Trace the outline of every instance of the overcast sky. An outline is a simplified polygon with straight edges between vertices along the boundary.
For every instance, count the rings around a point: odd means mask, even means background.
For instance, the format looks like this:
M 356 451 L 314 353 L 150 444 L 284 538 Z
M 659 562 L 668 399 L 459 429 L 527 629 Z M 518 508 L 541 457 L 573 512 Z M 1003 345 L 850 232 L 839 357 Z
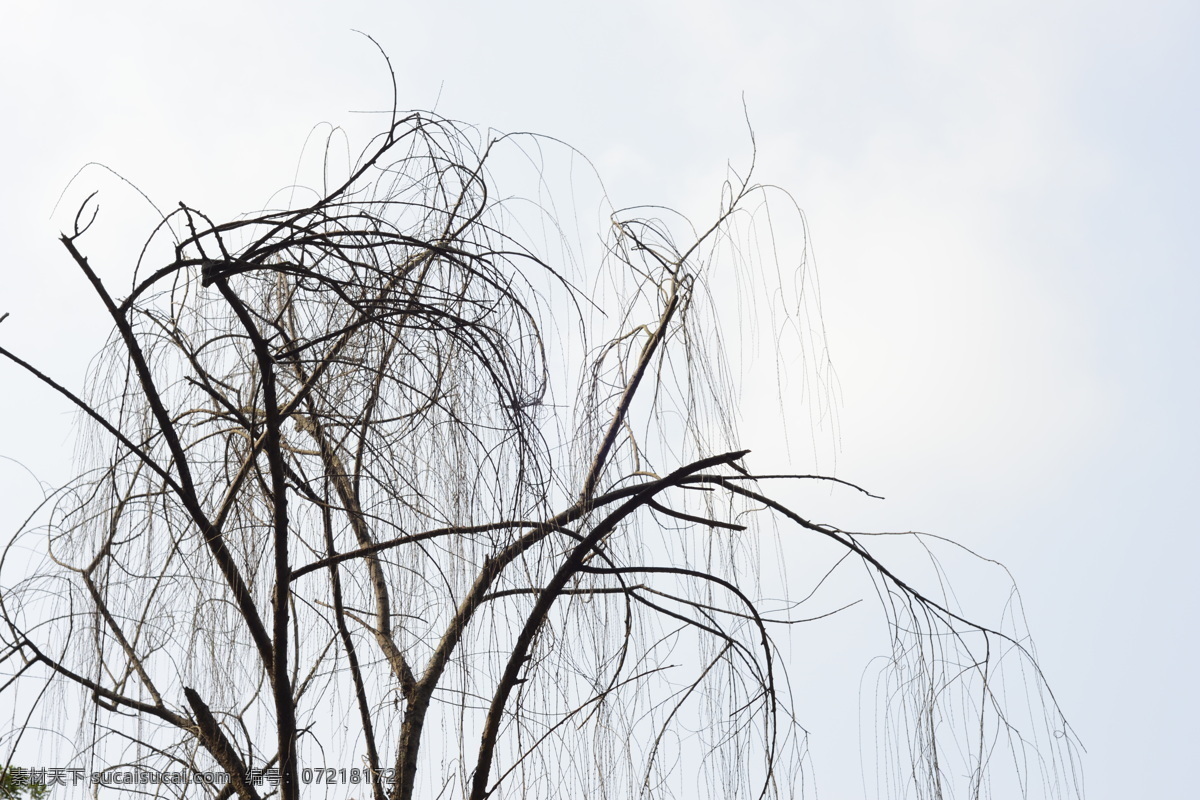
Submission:
M 7 9 L 0 35 L 3 181 L 0 206 L 0 340 L 76 387 L 105 329 L 55 239 L 84 195 L 102 187 L 101 236 L 139 245 L 154 216 L 118 198 L 120 186 L 99 170 L 85 171 L 52 216 L 58 197 L 85 162 L 100 162 L 118 171 L 165 208 L 184 200 L 218 218 L 261 207 L 292 178 L 304 140 L 319 121 L 348 126 L 357 146 L 377 118 L 351 112 L 385 108 L 392 92 L 378 53 L 353 28 L 372 34 L 392 57 L 402 104 L 505 131 L 533 130 L 565 140 L 593 159 L 616 206 L 649 203 L 678 207 L 699 220 L 715 208 L 727 163 L 747 164 L 750 150 L 742 98 L 758 142 L 758 179 L 788 188 L 806 213 L 819 276 L 828 343 L 839 380 L 838 445 L 824 444 L 820 465 L 889 499 L 845 511 L 858 526 L 945 534 L 1007 564 L 1018 582 L 1046 674 L 1084 746 L 1089 797 L 1191 797 L 1197 750 L 1197 602 L 1200 368 L 1198 245 L 1200 6 L 1186 2 L 598 3 L 582 11 L 563 3 L 296 2 L 268 7 L 244 2 L 24 4 Z M 0 369 L 0 450 L 51 483 L 67 477 L 71 443 L 68 411 L 10 367 Z M 825 797 L 859 797 L 857 730 L 815 721 L 812 746 L 819 785 Z M 0 461 L 1 520 L 11 527 L 37 485 L 14 463 Z M 129 263 L 97 263 L 102 276 L 126 282 Z M 865 663 L 836 664 L 830 669 L 857 679 Z M 771 428 L 747 424 L 747 448 Z

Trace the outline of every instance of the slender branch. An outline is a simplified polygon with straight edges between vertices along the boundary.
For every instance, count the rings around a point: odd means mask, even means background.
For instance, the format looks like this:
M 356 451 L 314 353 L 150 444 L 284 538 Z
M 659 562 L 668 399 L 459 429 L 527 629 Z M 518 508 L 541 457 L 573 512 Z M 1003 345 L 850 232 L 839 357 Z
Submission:
M 265 450 L 270 468 L 275 582 L 273 606 L 272 660 L 269 664 L 277 718 L 277 733 L 281 774 L 281 800 L 298 800 L 300 793 L 298 766 L 295 754 L 297 730 L 295 703 L 288 670 L 289 634 L 289 594 L 290 574 L 286 471 L 281 446 L 280 430 L 282 421 L 276 389 L 275 365 L 268 346 L 244 305 L 222 276 L 214 280 L 222 295 L 234 311 L 254 346 L 266 407 L 266 437 Z
M 700 460 L 679 469 L 659 481 L 653 482 L 604 518 L 571 552 L 558 569 L 552 579 L 540 594 L 521 631 L 512 644 L 509 658 L 490 705 L 480 741 L 479 753 L 472 778 L 470 800 L 483 800 L 487 795 L 488 779 L 496 745 L 502 713 L 509 697 L 518 680 L 534 638 L 554 603 L 572 576 L 583 566 L 585 558 L 591 553 L 597 543 L 627 517 L 636 511 L 662 490 L 677 484 L 691 474 L 725 464 L 730 464 L 742 458 L 749 451 L 738 451 Z
M 328 567 L 335 614 L 335 620 L 346 654 L 363 731 L 370 775 L 370 781 L 374 800 L 386 800 L 379 777 L 380 764 L 370 706 L 356 650 L 346 623 L 347 613 L 343 604 L 342 589 L 338 564 L 332 563 Z M 331 555 L 335 552 L 330 511 L 327 505 L 322 510 L 322 520 L 327 550 Z
M 595 491 L 606 464 L 609 453 L 624 423 L 626 415 L 639 386 L 656 351 L 666 335 L 669 323 L 679 304 L 679 283 L 673 280 L 669 297 L 656 329 L 643 348 L 634 372 L 627 384 L 605 435 L 584 480 L 581 496 L 586 500 L 591 498 Z

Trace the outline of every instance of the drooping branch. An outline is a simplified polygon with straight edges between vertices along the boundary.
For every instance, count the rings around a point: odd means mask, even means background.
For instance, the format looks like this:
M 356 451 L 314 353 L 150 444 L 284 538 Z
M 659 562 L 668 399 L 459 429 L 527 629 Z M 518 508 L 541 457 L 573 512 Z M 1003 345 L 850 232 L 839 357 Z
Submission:
M 488 794 L 488 782 L 502 716 L 510 694 L 516 685 L 534 639 L 566 584 L 580 569 L 597 544 L 626 518 L 633 514 L 662 490 L 678 484 L 687 476 L 718 466 L 735 462 L 749 451 L 740 451 L 707 458 L 681 468 L 641 491 L 602 519 L 584 539 L 570 553 L 541 592 L 522 629 L 513 642 L 507 663 L 491 701 L 480 742 L 479 753 L 472 779 L 470 800 L 483 800 Z

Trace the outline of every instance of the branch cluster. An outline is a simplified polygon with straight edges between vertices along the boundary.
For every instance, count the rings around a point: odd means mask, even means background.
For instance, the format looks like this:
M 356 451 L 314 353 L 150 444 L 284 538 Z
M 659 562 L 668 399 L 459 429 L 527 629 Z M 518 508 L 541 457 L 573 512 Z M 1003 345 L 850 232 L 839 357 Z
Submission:
M 305 767 L 362 767 L 374 800 L 432 797 L 664 796 L 690 784 L 724 796 L 790 796 L 798 791 L 805 748 L 770 625 L 751 581 L 761 516 L 834 542 L 875 576 L 908 677 L 899 694 L 914 701 L 913 762 L 897 782 L 938 792 L 947 778 L 942 711 L 949 695 L 966 690 L 975 737 L 955 743 L 976 796 L 997 738 L 1021 742 L 992 689 L 997 651 L 1029 656 L 1022 643 L 962 619 L 944 601 L 920 593 L 878 561 L 855 535 L 809 521 L 767 493 L 735 441 L 731 394 L 722 378 L 720 340 L 702 326 L 708 262 L 761 189 L 747 179 L 730 182 L 716 223 L 679 248 L 665 222 L 623 214 L 613 218 L 600 275 L 549 258 L 516 234 L 525 216 L 492 188 L 490 168 L 501 148 L 539 139 L 493 138 L 427 113 L 399 116 L 342 181 L 309 203 L 221 223 L 182 203 L 154 233 L 152 243 L 169 237 L 172 257 L 159 269 L 140 270 L 125 298 L 112 296 L 80 248 L 90 220 L 62 237 L 63 247 L 111 316 L 113 329 L 88 396 L 76 395 L 7 349 L 1 355 L 77 405 L 88 424 L 90 464 L 52 499 L 43 526 L 26 528 L 14 541 L 37 546 L 46 559 L 26 574 L 9 546 L 0 601 L 8 694 L 27 686 L 76 688 L 90 708 L 69 704 L 76 758 L 93 765 L 224 771 L 220 797 L 310 796 Z M 540 207 L 532 217 L 563 241 L 554 215 Z M 610 306 L 595 287 L 606 280 L 618 295 Z M 33 729 L 26 723 L 8 734 L 14 743 Z M 254 779 L 273 768 L 277 787 Z

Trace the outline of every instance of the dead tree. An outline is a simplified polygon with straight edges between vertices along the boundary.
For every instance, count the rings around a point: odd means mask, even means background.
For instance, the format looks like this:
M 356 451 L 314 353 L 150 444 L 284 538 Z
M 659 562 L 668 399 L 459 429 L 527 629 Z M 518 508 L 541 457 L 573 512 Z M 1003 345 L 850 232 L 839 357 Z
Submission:
M 958 789 L 980 797 L 997 747 L 1007 745 L 1024 788 L 1070 795 L 1076 783 L 1070 747 L 1012 723 L 994 683 L 1002 658 L 1030 669 L 1035 701 L 1044 686 L 1025 640 L 965 620 L 943 595 L 922 592 L 875 557 L 860 536 L 808 520 L 769 488 L 818 476 L 755 475 L 734 429 L 733 402 L 703 305 L 724 242 L 765 191 L 747 179 L 730 181 L 716 222 L 681 246 L 663 220 L 619 212 L 601 264 L 558 263 L 513 226 L 512 202 L 492 188 L 489 166 L 513 137 L 491 137 L 428 113 L 397 115 L 342 183 L 303 203 L 221 223 L 182 203 L 150 237 L 171 253 L 159 267 L 140 265 L 124 297 L 101 282 L 83 243 L 96 214 L 89 198 L 61 243 L 114 325 L 87 393 L 75 393 L 4 346 L 0 356 L 79 408 L 92 459 L 12 541 L 44 554 L 34 563 L 5 551 L 2 600 L 4 692 L 33 715 L 52 698 L 75 765 L 217 775 L 214 783 L 143 785 L 150 794 L 229 798 L 346 796 L 346 783 L 377 800 L 423 797 L 667 797 L 684 788 L 724 797 L 789 797 L 798 794 L 804 742 L 771 628 L 795 618 L 766 612 L 754 589 L 756 541 L 778 524 L 830 540 L 874 575 L 902 670 L 894 699 L 910 726 L 894 783 L 925 798 Z M 6 733 L 6 747 L 37 732 L 25 715 Z M 1042 733 L 1068 730 L 1049 699 Z M 552 241 L 559 222 L 542 209 Z

